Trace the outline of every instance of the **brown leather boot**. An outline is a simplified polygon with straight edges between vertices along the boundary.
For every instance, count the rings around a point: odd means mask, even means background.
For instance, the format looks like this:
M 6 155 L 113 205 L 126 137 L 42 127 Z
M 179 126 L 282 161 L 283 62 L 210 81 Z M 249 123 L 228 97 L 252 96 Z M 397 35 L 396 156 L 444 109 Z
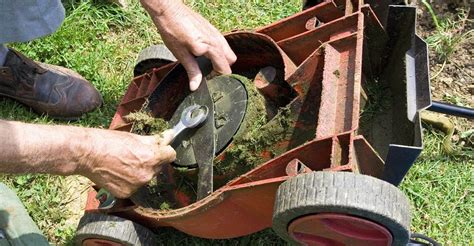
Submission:
M 35 111 L 40 114 L 47 114 L 53 118 L 67 120 L 73 120 L 78 119 L 83 114 L 93 110 L 102 104 L 103 100 L 98 91 L 86 80 L 78 74 L 71 70 L 62 67 L 45 64 L 37 63 L 14 50 L 10 49 L 5 62 L 4 67 L 0 67 L 0 95 L 9 97 L 29 106 Z

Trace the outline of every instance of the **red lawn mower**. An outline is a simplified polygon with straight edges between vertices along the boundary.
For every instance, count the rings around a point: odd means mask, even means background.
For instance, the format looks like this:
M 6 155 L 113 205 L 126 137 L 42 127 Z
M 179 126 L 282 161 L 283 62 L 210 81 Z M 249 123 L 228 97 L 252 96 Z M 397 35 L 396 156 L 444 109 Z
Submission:
M 152 46 L 141 52 L 135 70 L 135 76 L 119 106 L 110 126 L 114 130 L 131 131 L 134 125 L 125 116 L 146 108 L 154 117 L 164 119 L 173 125 L 178 123 L 185 108 L 194 105 L 204 105 L 208 113 L 207 119 L 200 127 L 183 133 L 175 145 L 178 160 L 159 171 L 154 187 L 145 187 L 129 199 L 119 200 L 107 207 L 95 188 L 90 191 L 85 213 L 78 228 L 75 242 L 79 245 L 156 245 L 153 231 L 163 227 L 171 227 L 193 236 L 211 239 L 224 239 L 244 236 L 270 227 L 282 238 L 291 243 L 309 245 L 425 245 L 410 238 L 410 206 L 407 198 L 397 187 L 422 150 L 420 111 L 431 105 L 428 68 L 427 45 L 415 33 L 416 8 L 402 5 L 389 5 L 389 0 L 330 0 L 326 1 L 305 1 L 303 11 L 252 32 L 233 32 L 224 36 L 239 59 L 231 68 L 236 76 L 212 76 L 210 61 L 198 57 L 203 74 L 208 75 L 197 92 L 191 93 L 188 88 L 188 80 L 185 70 L 163 46 Z M 159 203 L 153 202 L 156 197 L 162 198 Z

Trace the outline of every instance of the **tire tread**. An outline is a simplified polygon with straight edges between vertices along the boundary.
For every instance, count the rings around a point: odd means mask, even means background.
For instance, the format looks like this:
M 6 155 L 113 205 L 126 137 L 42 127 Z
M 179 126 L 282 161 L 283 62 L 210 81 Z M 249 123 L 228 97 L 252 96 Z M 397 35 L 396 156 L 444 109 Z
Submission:
M 342 213 L 360 217 L 374 221 L 386 227 L 393 235 L 393 245 L 406 245 L 409 238 L 410 218 L 408 198 L 396 187 L 384 181 L 369 176 L 346 172 L 313 172 L 307 174 L 299 175 L 288 180 L 281 184 L 277 192 L 274 209 L 273 218 L 273 228 L 281 237 L 290 242 L 294 242 L 288 234 L 287 228 L 291 221 L 305 215 L 321 213 Z
M 120 217 L 103 214 L 90 213 L 86 213 L 80 220 L 74 241 L 75 241 L 75 245 L 81 245 L 84 240 L 93 238 L 109 240 L 122 243 L 124 245 L 135 245 L 140 246 L 157 245 L 157 241 L 153 232 L 146 228 L 129 220 Z

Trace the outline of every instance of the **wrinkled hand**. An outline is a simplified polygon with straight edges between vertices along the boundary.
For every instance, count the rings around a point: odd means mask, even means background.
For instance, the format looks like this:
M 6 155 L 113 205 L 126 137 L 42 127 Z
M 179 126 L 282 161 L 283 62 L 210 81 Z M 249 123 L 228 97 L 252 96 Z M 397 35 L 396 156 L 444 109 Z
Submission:
M 99 186 L 105 188 L 118 198 L 126 198 L 132 195 L 137 189 L 150 181 L 158 171 L 161 165 L 174 161 L 176 154 L 173 148 L 169 146 L 172 135 L 170 130 L 163 132 L 162 137 L 154 136 L 141 136 L 125 132 L 111 131 L 97 131 L 90 135 L 90 153 L 87 157 L 86 165 L 81 174 L 87 177 Z
M 202 79 L 202 74 L 195 59 L 196 56 L 205 56 L 211 60 L 215 71 L 222 74 L 230 74 L 231 70 L 230 66 L 237 60 L 236 56 L 221 33 L 200 15 L 194 12 L 178 0 L 160 0 L 156 1 L 142 0 L 142 4 L 150 14 L 162 37 L 165 44 L 186 69 L 190 83 L 190 89 L 193 91 L 197 89 Z

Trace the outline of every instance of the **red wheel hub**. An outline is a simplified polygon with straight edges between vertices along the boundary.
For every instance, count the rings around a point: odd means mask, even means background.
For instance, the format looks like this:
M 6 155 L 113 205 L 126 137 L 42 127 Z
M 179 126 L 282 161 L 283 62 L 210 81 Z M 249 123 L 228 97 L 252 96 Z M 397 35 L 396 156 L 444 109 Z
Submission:
M 88 240 L 84 240 L 82 243 L 83 246 L 122 246 L 122 244 L 120 243 L 115 242 L 107 240 L 101 239 L 86 239 Z
M 325 245 L 329 246 L 356 245 L 369 245 L 384 246 L 391 245 L 392 241 L 391 233 L 383 226 L 368 220 L 348 215 L 341 214 L 323 213 L 325 214 L 310 215 L 297 219 L 290 224 L 288 228 L 289 235 L 294 239 L 304 245 Z

